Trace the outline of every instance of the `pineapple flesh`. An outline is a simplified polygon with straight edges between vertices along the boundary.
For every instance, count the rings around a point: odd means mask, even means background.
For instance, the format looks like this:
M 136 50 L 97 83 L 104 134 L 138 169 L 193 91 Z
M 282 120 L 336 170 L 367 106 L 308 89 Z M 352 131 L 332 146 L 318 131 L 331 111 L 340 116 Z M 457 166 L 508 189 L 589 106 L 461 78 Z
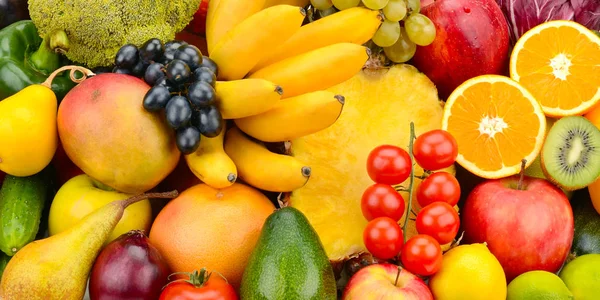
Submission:
M 366 159 L 372 149 L 382 144 L 393 144 L 408 150 L 411 120 L 415 123 L 416 136 L 427 131 L 441 128 L 442 104 L 438 98 L 435 86 L 427 77 L 409 65 L 396 65 L 390 68 L 366 69 L 347 81 L 328 90 L 343 95 L 346 100 L 344 110 L 336 123 L 323 131 L 292 141 L 291 146 L 291 154 L 311 165 L 312 175 L 306 186 L 291 193 L 288 204 L 302 211 L 307 217 L 317 232 L 331 261 L 342 261 L 366 250 L 363 241 L 363 230 L 367 223 L 362 215 L 360 201 L 364 190 L 373 183 L 366 171 Z M 416 234 L 413 221 L 409 221 L 408 237 Z M 418 165 L 415 170 L 415 175 L 421 175 L 423 171 Z M 418 203 L 413 196 L 413 207 L 418 211 Z M 402 194 L 408 204 L 408 193 Z M 420 181 L 416 179 L 413 193 Z M 408 187 L 408 179 L 403 185 Z M 453 167 L 446 171 L 454 172 Z

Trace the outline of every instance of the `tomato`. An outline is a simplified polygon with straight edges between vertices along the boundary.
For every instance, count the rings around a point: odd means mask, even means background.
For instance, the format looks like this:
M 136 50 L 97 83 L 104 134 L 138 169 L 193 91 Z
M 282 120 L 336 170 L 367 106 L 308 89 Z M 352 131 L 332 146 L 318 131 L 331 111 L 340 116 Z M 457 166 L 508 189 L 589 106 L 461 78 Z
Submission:
M 413 154 L 415 159 L 420 166 L 426 170 L 434 171 L 449 167 L 455 162 L 458 155 L 458 148 L 456 140 L 449 132 L 442 130 L 432 130 L 421 135 L 416 139 L 413 148 Z
M 432 237 L 427 235 L 419 234 L 409 239 L 405 244 L 402 250 L 401 257 L 401 261 L 405 268 L 413 273 L 424 276 L 429 276 L 435 274 L 440 269 L 442 262 L 442 252 L 440 244 Z
M 434 202 L 444 202 L 453 206 L 457 204 L 460 198 L 461 190 L 458 180 L 452 175 L 446 172 L 437 172 L 430 175 L 419 184 L 416 193 L 416 198 L 421 207 L 424 207 Z
M 367 159 L 367 172 L 371 179 L 377 183 L 392 185 L 396 185 L 402 183 L 409 177 L 412 165 L 410 157 L 407 151 L 399 147 L 391 145 L 381 145 L 371 151 Z
M 364 242 L 367 249 L 372 255 L 380 259 L 390 259 L 396 256 L 401 251 L 403 243 L 403 234 L 401 229 L 397 222 L 390 218 L 386 217 L 381 217 L 372 220 L 368 223 L 364 231 L 363 236 Z
M 376 183 L 366 189 L 361 198 L 361 208 L 364 217 L 369 221 L 379 217 L 388 217 L 396 221 L 400 220 L 403 216 L 405 208 L 405 202 L 403 197 L 390 185 Z
M 206 21 L 208 8 L 209 4 L 209 0 L 202 0 L 200 3 L 199 8 L 194 15 L 192 19 L 185 29 L 185 30 L 198 35 L 204 35 L 206 30 Z
M 223 277 L 216 273 L 207 273 L 205 269 L 187 274 L 190 278 L 186 280 L 181 279 L 170 282 L 163 290 L 160 296 L 159 300 L 237 300 L 238 297 L 233 286 L 228 283 Z
M 460 225 L 460 220 L 457 211 L 450 205 L 444 202 L 435 202 L 425 207 L 417 214 L 416 223 L 416 229 L 419 234 L 425 234 L 430 236 L 437 240 L 441 244 L 446 244 L 452 241 L 457 235 Z

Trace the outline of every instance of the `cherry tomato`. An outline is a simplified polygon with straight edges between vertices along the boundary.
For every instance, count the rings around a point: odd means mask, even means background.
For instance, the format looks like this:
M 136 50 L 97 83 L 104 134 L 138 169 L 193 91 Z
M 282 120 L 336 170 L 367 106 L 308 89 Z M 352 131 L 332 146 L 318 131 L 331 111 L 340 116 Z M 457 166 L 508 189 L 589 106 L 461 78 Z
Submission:
M 461 192 L 460 186 L 458 180 L 452 175 L 446 172 L 437 172 L 430 175 L 419 184 L 416 193 L 416 198 L 421 207 L 424 207 L 434 202 L 445 202 L 453 206 L 457 204 L 460 198 Z
M 411 169 L 411 160 L 407 151 L 399 147 L 391 145 L 381 145 L 371 151 L 367 159 L 367 171 L 371 179 L 377 183 L 392 185 L 399 184 L 403 182 L 409 177 Z
M 160 296 L 159 300 L 236 300 L 238 299 L 235 289 L 222 277 L 218 274 L 214 272 L 210 274 L 208 274 L 205 269 L 188 274 L 189 278 L 188 280 L 176 280 L 169 283 L 163 290 Z
M 435 274 L 440 269 L 442 262 L 442 252 L 440 244 L 432 237 L 427 235 L 419 234 L 409 239 L 405 244 L 402 250 L 401 257 L 401 261 L 405 268 L 413 273 L 424 276 L 429 276 Z
M 403 216 L 405 208 L 405 202 L 403 197 L 390 185 L 376 183 L 366 189 L 362 196 L 361 205 L 363 216 L 369 221 L 379 217 L 388 217 L 396 221 L 400 220 Z
M 446 244 L 452 241 L 457 235 L 460 225 L 460 220 L 457 211 L 450 205 L 444 202 L 435 202 L 425 207 L 417 214 L 416 223 L 416 228 L 418 233 L 428 235 L 434 238 L 441 244 Z
M 458 153 L 457 143 L 454 137 L 446 131 L 442 130 L 432 130 L 421 135 L 416 139 L 413 148 L 414 158 L 421 167 L 427 170 L 433 171 L 442 169 L 451 166 L 456 160 Z
M 401 251 L 403 243 L 403 234 L 401 228 L 393 219 L 386 217 L 381 217 L 372 220 L 368 223 L 364 231 L 363 236 L 364 242 L 367 249 L 372 255 L 380 259 L 390 259 L 396 256 Z

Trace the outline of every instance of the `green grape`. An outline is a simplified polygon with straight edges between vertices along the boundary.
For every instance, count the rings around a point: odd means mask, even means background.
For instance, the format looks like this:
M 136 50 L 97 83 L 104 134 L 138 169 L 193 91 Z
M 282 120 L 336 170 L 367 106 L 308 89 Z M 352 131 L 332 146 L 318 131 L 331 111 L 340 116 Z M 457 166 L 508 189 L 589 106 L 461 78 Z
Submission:
M 355 7 L 359 5 L 361 0 L 331 0 L 333 4 L 336 8 L 340 10 L 344 10 L 350 8 Z
M 392 46 L 398 39 L 400 35 L 400 26 L 399 22 L 394 22 L 385 20 L 377 31 L 373 36 L 372 41 L 377 45 L 381 47 L 385 47 Z
M 396 63 L 403 63 L 408 61 L 415 55 L 416 51 L 416 44 L 409 39 L 404 28 L 401 29 L 401 34 L 397 42 L 393 45 L 389 47 L 384 47 L 384 51 L 387 57 L 392 61 Z
M 372 10 L 378 10 L 382 9 L 387 5 L 389 0 L 362 0 L 362 1 L 365 6 L 366 7 Z
M 320 17 L 326 17 L 335 13 L 338 12 L 335 7 L 331 6 L 330 8 L 324 10 L 320 10 L 319 13 Z
M 388 4 L 383 8 L 383 12 L 386 19 L 388 20 L 397 22 L 401 20 L 405 17 L 407 13 L 407 9 L 406 2 L 403 0 L 389 0 Z
M 420 0 L 405 0 L 406 2 L 409 13 L 409 14 L 418 13 L 420 12 L 421 5 Z
M 432 43 L 436 36 L 436 29 L 433 23 L 427 16 L 420 14 L 412 14 L 405 20 L 404 25 L 409 38 L 415 43 L 420 46 L 426 46 Z
M 310 0 L 312 6 L 318 10 L 324 10 L 332 7 L 333 5 L 334 4 L 330 1 L 332 0 Z

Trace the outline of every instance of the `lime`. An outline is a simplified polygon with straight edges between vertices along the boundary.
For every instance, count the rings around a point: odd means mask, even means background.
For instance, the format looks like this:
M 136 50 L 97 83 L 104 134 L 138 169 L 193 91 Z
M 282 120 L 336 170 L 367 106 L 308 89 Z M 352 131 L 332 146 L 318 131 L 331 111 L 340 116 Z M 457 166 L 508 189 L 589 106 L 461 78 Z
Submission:
M 561 271 L 559 275 L 569 289 L 577 300 L 596 300 L 599 298 L 600 290 L 600 254 L 586 254 L 576 258 L 567 264 Z
M 494 255 L 490 252 L 485 244 L 471 244 L 456 247 L 444 254 L 441 268 L 430 280 L 430 288 L 436 300 L 462 300 L 466 299 L 473 300 L 506 300 L 507 288 L 505 274 L 499 262 Z
M 508 291 L 507 300 L 568 300 L 575 299 L 559 276 L 553 273 L 545 271 L 530 271 L 520 275 L 511 281 L 508 287 Z

